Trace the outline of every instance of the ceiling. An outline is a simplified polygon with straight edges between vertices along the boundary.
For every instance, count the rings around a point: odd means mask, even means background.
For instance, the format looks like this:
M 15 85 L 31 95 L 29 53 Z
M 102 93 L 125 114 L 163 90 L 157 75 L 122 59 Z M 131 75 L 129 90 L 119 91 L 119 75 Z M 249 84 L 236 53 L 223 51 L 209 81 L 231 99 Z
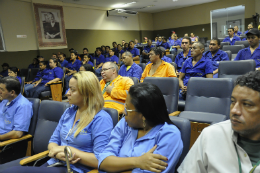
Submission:
M 218 18 L 226 17 L 231 16 L 244 15 L 245 10 L 245 6 L 244 6 L 240 5 L 242 6 L 237 6 L 226 8 L 214 10 L 212 12 L 212 17 L 213 19 Z
M 129 9 L 134 11 L 143 12 L 153 13 L 175 9 L 190 6 L 216 1 L 218 0 L 173 0 L 123 0 L 55 0 L 57 1 L 61 1 L 66 3 L 70 3 L 89 6 L 100 7 L 108 9 L 120 8 L 125 9 Z M 135 1 L 136 3 L 131 4 L 127 6 L 122 7 L 119 6 L 115 7 L 115 5 L 124 4 L 132 2 Z M 151 6 L 152 7 L 147 7 L 147 6 Z

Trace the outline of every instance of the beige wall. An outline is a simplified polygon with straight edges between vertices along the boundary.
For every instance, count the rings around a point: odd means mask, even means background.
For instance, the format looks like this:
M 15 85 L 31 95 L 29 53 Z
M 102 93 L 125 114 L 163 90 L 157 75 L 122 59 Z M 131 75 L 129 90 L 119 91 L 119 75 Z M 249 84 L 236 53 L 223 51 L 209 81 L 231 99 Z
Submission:
M 251 17 L 257 7 L 255 7 L 255 0 L 218 0 L 218 1 L 194 6 L 167 11 L 163 12 L 155 13 L 153 14 L 153 18 L 154 30 L 159 30 L 171 28 L 176 28 L 188 26 L 198 25 L 210 23 L 210 11 L 212 10 L 224 8 L 234 6 L 241 5 L 245 5 L 245 18 L 247 18 Z

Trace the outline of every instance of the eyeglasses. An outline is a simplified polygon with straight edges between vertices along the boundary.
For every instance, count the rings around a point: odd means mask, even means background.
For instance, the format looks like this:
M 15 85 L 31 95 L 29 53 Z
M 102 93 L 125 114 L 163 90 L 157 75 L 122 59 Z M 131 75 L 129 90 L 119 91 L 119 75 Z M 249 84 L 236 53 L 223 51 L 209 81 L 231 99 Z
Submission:
M 101 72 L 106 71 L 115 67 L 111 67 L 109 68 L 105 68 L 101 70 Z
M 182 44 L 188 44 L 188 42 L 182 42 Z
M 129 114 L 127 113 L 129 112 L 138 111 L 136 110 L 130 110 L 126 109 L 126 104 L 124 104 L 124 107 L 125 115 Z

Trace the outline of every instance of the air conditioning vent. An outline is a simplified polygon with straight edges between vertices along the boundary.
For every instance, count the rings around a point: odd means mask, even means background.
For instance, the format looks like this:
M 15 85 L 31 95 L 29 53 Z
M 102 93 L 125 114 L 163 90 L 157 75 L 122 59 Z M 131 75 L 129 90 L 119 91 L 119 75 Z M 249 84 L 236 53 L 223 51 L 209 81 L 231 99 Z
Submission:
M 123 9 L 111 9 L 113 10 L 108 10 L 107 13 L 107 17 L 112 16 L 118 16 L 125 17 L 132 16 L 138 14 L 138 12 L 134 11 L 127 10 Z

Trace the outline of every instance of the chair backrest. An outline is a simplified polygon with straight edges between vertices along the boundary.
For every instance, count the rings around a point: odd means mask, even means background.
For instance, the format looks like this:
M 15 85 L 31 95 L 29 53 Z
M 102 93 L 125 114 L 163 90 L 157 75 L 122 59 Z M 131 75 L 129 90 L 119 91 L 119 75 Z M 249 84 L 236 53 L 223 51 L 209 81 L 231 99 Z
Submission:
M 23 77 L 28 78 L 29 72 L 28 73 L 29 69 L 20 69 L 20 76 Z
M 178 49 L 177 51 L 177 55 L 182 52 L 183 52 L 183 49 Z
M 164 97 L 168 111 L 168 113 L 171 113 L 178 110 L 178 105 L 179 87 L 179 82 L 178 78 L 172 77 L 146 77 L 143 82 L 150 83 L 154 84 L 155 85 L 160 89 Z
M 246 74 L 246 73 L 251 71 L 255 71 L 256 65 L 255 61 L 253 60 L 243 60 L 239 61 L 221 61 L 219 64 L 218 78 L 232 78 L 234 82 L 238 76 Z
M 34 134 L 37 122 L 38 116 L 38 112 L 40 104 L 40 99 L 36 98 L 26 98 L 32 103 L 33 115 L 31 119 L 30 125 L 28 133 L 29 134 L 33 136 L 34 136 Z
M 169 54 L 167 55 L 166 56 L 166 57 L 171 58 L 172 62 L 176 61 L 175 60 L 175 55 L 173 54 Z
M 21 85 L 21 89 L 20 93 L 23 94 L 24 92 L 25 78 L 26 77 L 21 77 L 21 82 L 22 80 Z
M 171 121 L 175 124 L 180 131 L 181 132 L 181 136 L 183 143 L 183 150 L 178 162 L 176 166 L 176 170 L 177 169 L 184 159 L 187 154 L 189 150 L 190 144 L 191 127 L 190 121 L 184 118 L 177 117 L 173 116 L 170 116 Z
M 175 72 L 177 72 L 177 64 L 174 62 L 169 63 L 174 66 Z
M 47 100 L 43 100 L 40 105 L 38 113 L 38 120 L 35 131 L 34 135 L 33 144 L 33 150 L 35 154 L 42 152 L 46 150 L 51 136 L 56 128 L 61 117 L 65 110 L 70 106 L 69 103 L 54 101 Z
M 249 47 L 249 42 L 247 41 L 237 41 L 236 40 L 235 45 L 244 45 L 245 48 Z
M 221 42 L 220 45 L 220 49 L 223 49 L 223 46 L 226 45 L 230 45 L 230 43 L 228 42 Z
M 229 50 L 233 53 L 231 54 L 236 54 L 240 51 L 239 50 L 246 48 L 245 47 L 244 45 L 224 45 L 222 50 L 224 51 Z
M 220 41 L 221 42 L 226 38 L 218 38 Z
M 115 127 L 118 122 L 118 119 L 119 115 L 117 110 L 116 109 L 108 108 L 103 108 L 103 110 L 104 110 L 111 116 L 113 123 L 113 127 Z
M 30 71 L 28 77 L 28 81 L 33 81 L 35 78 L 39 70 L 39 68 L 34 68 L 30 69 Z
M 140 63 L 138 64 L 142 69 L 143 72 L 146 66 L 146 64 L 144 63 Z
M 185 111 L 204 112 L 220 114 L 226 115 L 228 118 L 230 111 L 231 95 L 233 88 L 233 83 L 232 79 L 224 79 L 208 78 L 204 78 L 192 77 L 189 81 L 187 87 L 187 91 L 185 107 Z
M 229 50 L 223 52 L 226 52 L 228 54 L 230 62 L 232 59 L 232 52 Z
M 134 84 L 135 85 L 139 83 L 139 79 L 135 77 L 128 77 L 131 78 L 133 80 Z

